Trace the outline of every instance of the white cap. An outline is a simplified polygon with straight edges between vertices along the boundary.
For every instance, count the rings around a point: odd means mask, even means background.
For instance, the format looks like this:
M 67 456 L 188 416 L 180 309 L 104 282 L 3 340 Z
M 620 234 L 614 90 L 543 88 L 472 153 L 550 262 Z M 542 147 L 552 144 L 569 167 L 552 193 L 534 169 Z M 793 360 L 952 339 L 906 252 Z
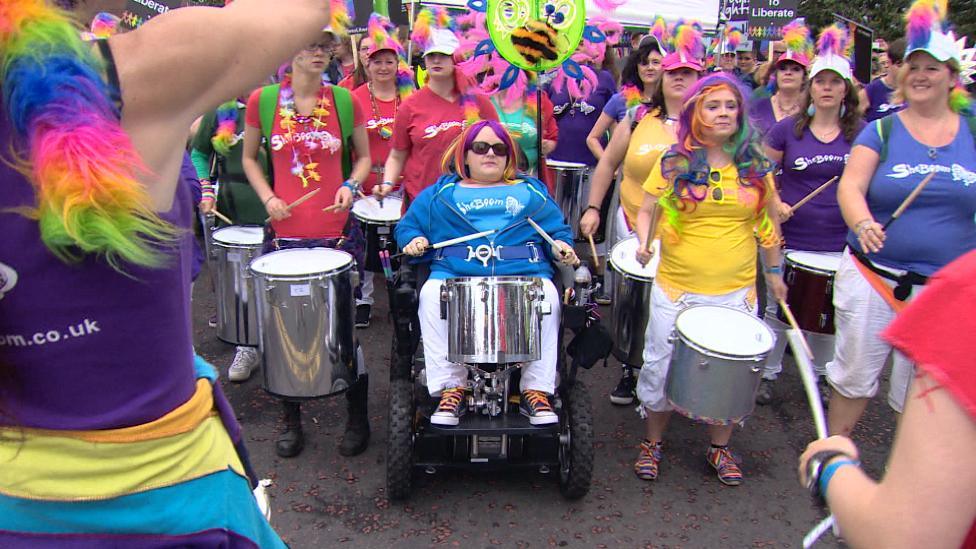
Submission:
M 929 54 L 937 60 L 943 63 L 952 59 L 959 63 L 961 62 L 961 51 L 956 42 L 953 32 L 951 31 L 947 34 L 937 30 L 933 29 L 927 44 L 906 49 L 904 57 L 905 60 L 913 53 L 919 51 L 923 51 Z
M 810 80 L 819 73 L 825 70 L 832 70 L 846 80 L 851 81 L 853 77 L 851 66 L 849 61 L 845 58 L 841 56 L 831 54 L 816 56 L 809 75 Z
M 432 53 L 437 53 L 452 56 L 460 45 L 459 41 L 454 32 L 448 29 L 436 28 L 431 30 L 430 42 L 422 55 L 426 56 Z
M 749 40 L 743 40 L 738 46 L 736 50 L 738 52 L 752 52 L 754 49 L 753 41 Z

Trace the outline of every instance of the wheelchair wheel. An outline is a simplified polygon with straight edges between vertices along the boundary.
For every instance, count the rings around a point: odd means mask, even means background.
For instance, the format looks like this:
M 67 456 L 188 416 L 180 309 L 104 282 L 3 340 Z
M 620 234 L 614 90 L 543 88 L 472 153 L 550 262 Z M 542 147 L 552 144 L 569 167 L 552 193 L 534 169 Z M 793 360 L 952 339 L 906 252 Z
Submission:
M 563 410 L 560 418 L 559 477 L 560 491 L 566 499 L 579 499 L 588 493 L 591 484 L 594 456 L 594 443 L 591 403 L 589 392 L 581 381 L 576 380 L 571 386 L 560 388 Z
M 390 385 L 389 427 L 387 445 L 387 469 L 386 473 L 387 491 L 390 498 L 396 500 L 406 499 L 411 494 L 414 457 L 413 441 L 414 437 L 415 402 L 413 382 L 406 379 L 393 379 Z

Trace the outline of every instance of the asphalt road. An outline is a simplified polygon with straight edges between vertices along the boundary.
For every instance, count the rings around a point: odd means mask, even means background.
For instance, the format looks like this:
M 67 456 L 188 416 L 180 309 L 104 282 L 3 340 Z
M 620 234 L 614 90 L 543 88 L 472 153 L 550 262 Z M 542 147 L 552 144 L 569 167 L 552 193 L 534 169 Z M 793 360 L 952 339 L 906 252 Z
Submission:
M 753 417 L 733 436 L 732 449 L 740 457 L 745 480 L 739 488 L 721 485 L 703 458 L 708 443 L 704 428 L 676 415 L 668 431 L 660 478 L 652 483 L 637 479 L 632 469 L 643 426 L 633 407 L 611 406 L 607 397 L 621 371 L 613 358 L 606 370 L 599 365 L 583 374 L 593 396 L 596 457 L 591 491 L 582 500 L 568 501 L 561 497 L 555 472 L 464 472 L 441 470 L 432 475 L 417 470 L 413 496 L 406 503 L 389 501 L 385 492 L 385 445 L 387 437 L 388 355 L 392 333 L 385 292 L 379 290 L 370 328 L 358 331 L 371 373 L 369 410 L 373 435 L 367 452 L 353 458 L 342 458 L 336 449 L 345 424 L 345 397 L 320 400 L 304 405 L 306 448 L 299 457 L 284 460 L 274 454 L 274 442 L 282 425 L 277 401 L 263 393 L 260 374 L 241 384 L 222 381 L 243 428 L 253 463 L 260 476 L 270 479 L 274 527 L 292 547 L 425 547 L 435 545 L 473 547 L 801 547 L 801 537 L 824 516 L 796 480 L 796 460 L 804 445 L 815 436 L 799 377 L 789 358 L 777 386 L 777 403 L 757 408 Z M 884 463 L 894 430 L 894 415 L 880 397 L 871 405 L 855 435 L 867 472 L 877 478 Z M 235 348 L 216 339 L 216 330 L 206 324 L 216 305 L 204 271 L 194 292 L 194 328 L 197 351 L 226 373 Z M 837 541 L 828 533 L 820 547 L 837 546 Z

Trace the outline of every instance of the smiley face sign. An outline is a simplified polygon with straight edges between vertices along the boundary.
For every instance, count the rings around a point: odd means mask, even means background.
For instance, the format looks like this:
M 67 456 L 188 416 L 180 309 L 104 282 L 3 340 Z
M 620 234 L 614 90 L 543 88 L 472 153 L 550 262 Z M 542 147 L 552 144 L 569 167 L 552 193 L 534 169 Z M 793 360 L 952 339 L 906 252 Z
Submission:
M 573 54 L 583 36 L 586 25 L 586 12 L 584 0 L 486 0 L 485 4 L 488 28 L 492 43 L 501 56 L 517 67 L 536 72 L 542 72 L 557 67 Z

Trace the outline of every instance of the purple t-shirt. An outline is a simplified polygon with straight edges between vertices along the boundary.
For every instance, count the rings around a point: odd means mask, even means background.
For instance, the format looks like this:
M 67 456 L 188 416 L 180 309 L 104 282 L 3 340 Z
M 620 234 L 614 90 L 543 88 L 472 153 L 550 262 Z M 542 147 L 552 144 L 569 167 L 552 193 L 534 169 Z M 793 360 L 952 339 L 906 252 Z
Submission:
M 869 83 L 865 88 L 869 103 L 864 115 L 865 121 L 869 122 L 899 111 L 903 109 L 905 105 L 890 102 L 894 90 L 886 85 L 882 78 L 877 78 Z
M 793 205 L 836 175 L 840 176 L 845 168 L 852 144 L 841 133 L 830 143 L 820 142 L 807 127 L 799 140 L 795 135 L 796 117 L 788 117 L 773 125 L 766 137 L 766 144 L 771 148 L 783 153 L 781 165 L 782 171 L 778 178 L 781 199 L 787 204 Z M 808 251 L 838 252 L 843 250 L 848 229 L 839 210 L 835 183 L 795 211 L 794 215 L 781 226 L 787 248 Z
M 0 181 L 4 182 L 0 198 L 0 356 L 0 406 L 7 415 L 0 416 L 0 423 L 36 428 L 93 430 L 127 427 L 157 419 L 187 401 L 195 391 L 190 302 L 191 231 L 192 206 L 188 186 L 178 184 L 172 210 L 161 217 L 186 230 L 177 247 L 165 253 L 166 265 L 156 270 L 128 266 L 126 276 L 115 271 L 103 260 L 89 255 L 71 265 L 55 257 L 41 242 L 38 223 L 10 209 L 35 205 L 34 188 L 22 175 L 0 162 Z M 6 147 L 11 137 L 7 122 L 0 119 L 0 142 Z
M 603 110 L 603 113 L 612 118 L 615 122 L 619 123 L 627 113 L 626 99 L 624 98 L 623 94 L 618 92 L 614 94 L 606 104 Z
M 202 197 L 202 187 L 190 158 L 189 154 L 184 154 L 183 165 L 182 163 L 180 178 L 181 185 L 186 185 L 189 189 L 189 199 L 194 213 Z M 198 239 L 193 238 L 193 261 L 191 267 L 191 280 L 195 281 L 201 271 L 202 265 L 205 259 L 203 250 Z
M 554 108 L 554 114 L 558 124 L 560 138 L 554 151 L 547 156 L 553 160 L 582 163 L 591 166 L 596 166 L 596 160 L 586 144 L 585 139 L 595 124 L 607 103 L 616 91 L 616 85 L 610 72 L 605 70 L 596 70 L 599 84 L 587 98 L 572 100 L 566 88 L 557 92 L 550 90 L 550 98 Z
M 764 96 L 753 99 L 750 103 L 748 111 L 749 120 L 759 136 L 765 136 L 776 123 L 775 115 L 771 101 L 771 97 Z

